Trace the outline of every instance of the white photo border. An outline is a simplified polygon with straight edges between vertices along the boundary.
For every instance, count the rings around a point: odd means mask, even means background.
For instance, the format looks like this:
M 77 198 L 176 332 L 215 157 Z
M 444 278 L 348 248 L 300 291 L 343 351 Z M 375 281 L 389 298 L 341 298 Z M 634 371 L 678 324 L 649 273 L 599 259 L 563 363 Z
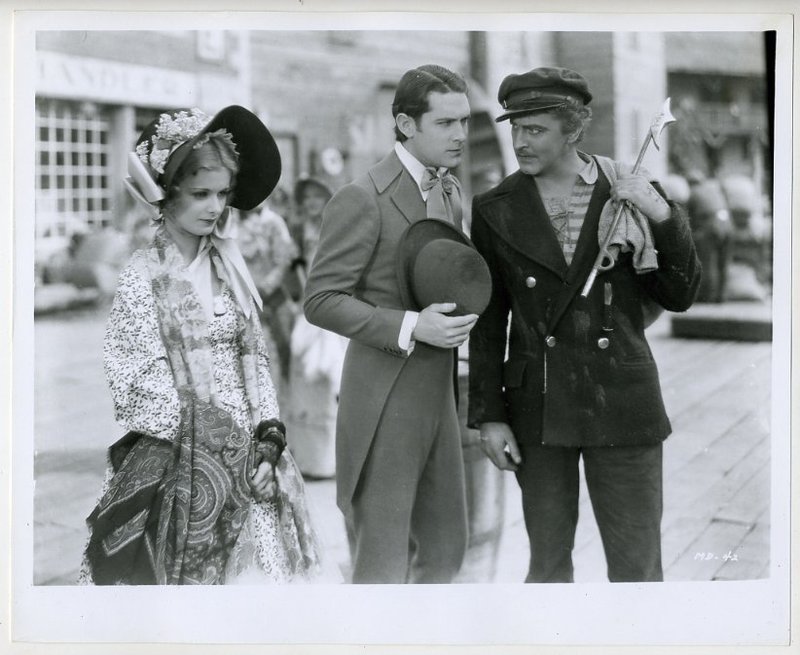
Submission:
M 13 416 L 11 454 L 11 522 L 10 618 L 11 643 L 65 643 L 147 642 L 165 644 L 287 644 L 528 645 L 645 646 L 780 645 L 788 638 L 789 610 L 791 450 L 789 436 L 790 369 L 792 209 L 797 206 L 791 190 L 794 140 L 776 137 L 793 133 L 793 18 L 785 14 L 533 14 L 421 13 L 221 12 L 21 11 L 14 16 L 13 121 L 13 155 L 13 234 L 13 323 L 9 332 L 14 365 L 10 379 Z M 326 586 L 227 588 L 40 587 L 32 585 L 33 521 L 33 343 L 33 155 L 32 138 L 35 31 L 43 29 L 158 29 L 165 24 L 180 24 L 182 29 L 375 29 L 484 30 L 537 31 L 656 31 L 777 30 L 775 125 L 775 279 L 773 312 L 772 479 L 771 579 L 745 582 L 573 585 Z

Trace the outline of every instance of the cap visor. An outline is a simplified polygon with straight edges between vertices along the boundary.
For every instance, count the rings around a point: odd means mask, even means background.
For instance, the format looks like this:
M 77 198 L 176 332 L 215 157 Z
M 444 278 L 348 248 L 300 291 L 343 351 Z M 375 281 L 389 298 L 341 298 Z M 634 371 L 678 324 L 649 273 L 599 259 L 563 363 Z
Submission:
M 532 107 L 528 107 L 521 109 L 508 111 L 494 119 L 498 123 L 516 116 L 534 113 L 549 109 L 558 107 L 563 105 L 563 102 L 554 102 L 552 103 L 544 104 L 540 106 Z

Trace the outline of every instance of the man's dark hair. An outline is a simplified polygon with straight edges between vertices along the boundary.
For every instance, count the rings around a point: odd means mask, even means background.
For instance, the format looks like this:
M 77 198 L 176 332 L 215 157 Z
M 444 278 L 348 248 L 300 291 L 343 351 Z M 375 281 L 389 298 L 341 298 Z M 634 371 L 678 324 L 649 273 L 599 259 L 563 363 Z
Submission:
M 433 64 L 429 64 L 407 71 L 402 77 L 397 87 L 392 107 L 392 116 L 396 118 L 398 114 L 403 113 L 409 116 L 416 122 L 425 112 L 429 111 L 428 97 L 431 92 L 448 93 L 448 92 L 467 93 L 467 84 L 462 76 L 441 66 Z M 408 138 L 395 126 L 395 136 L 400 143 Z
M 551 114 L 560 122 L 562 134 L 570 134 L 580 129 L 580 133 L 575 143 L 580 142 L 583 138 L 586 130 L 591 120 L 592 112 L 591 108 L 576 102 L 567 102 L 559 106 L 545 110 L 541 113 L 547 113 Z

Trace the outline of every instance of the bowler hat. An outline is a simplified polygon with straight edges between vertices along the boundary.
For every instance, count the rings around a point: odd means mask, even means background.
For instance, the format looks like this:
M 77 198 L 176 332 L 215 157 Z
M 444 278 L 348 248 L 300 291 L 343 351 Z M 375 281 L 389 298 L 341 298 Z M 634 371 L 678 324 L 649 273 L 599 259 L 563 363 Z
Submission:
M 422 219 L 410 225 L 402 235 L 398 245 L 396 260 L 396 271 L 401 297 L 406 308 L 419 311 L 433 303 L 456 302 L 456 309 L 449 315 L 481 314 L 487 306 L 491 293 L 491 277 L 487 264 L 471 242 L 458 228 L 447 222 L 437 219 Z
M 277 184 L 281 173 L 281 158 L 277 145 L 268 129 L 256 115 L 241 106 L 231 105 L 221 110 L 209 120 L 203 113 L 196 109 L 162 114 L 146 126 L 137 141 L 137 153 L 142 161 L 147 161 L 146 167 L 150 176 L 164 193 L 169 188 L 176 172 L 195 146 L 208 134 L 221 130 L 229 134 L 235 146 L 239 167 L 229 205 L 246 211 L 257 206 L 267 198 Z M 158 144 L 168 151 L 161 156 L 166 158 L 158 169 L 154 167 L 154 150 Z M 134 181 L 142 181 L 131 171 Z
M 508 75 L 501 83 L 498 92 L 498 101 L 506 111 L 495 120 L 499 122 L 514 116 L 552 108 L 569 103 L 583 105 L 588 104 L 592 98 L 586 79 L 580 74 L 567 68 L 551 67 L 539 67 L 525 73 Z

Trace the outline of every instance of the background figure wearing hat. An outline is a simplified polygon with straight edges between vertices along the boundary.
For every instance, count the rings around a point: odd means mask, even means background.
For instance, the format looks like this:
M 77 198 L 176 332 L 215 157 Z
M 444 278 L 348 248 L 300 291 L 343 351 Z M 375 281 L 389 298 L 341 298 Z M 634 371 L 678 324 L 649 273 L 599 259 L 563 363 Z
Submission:
M 341 375 L 347 340 L 338 334 L 313 325 L 307 321 L 298 307 L 291 333 L 291 354 L 288 383 L 285 396 L 284 414 L 296 462 L 305 477 L 329 478 L 335 475 L 335 426 Z M 327 185 L 315 178 L 303 177 L 295 184 L 294 197 L 297 214 L 292 224 L 294 239 L 299 246 L 298 254 L 293 264 L 292 287 L 299 300 L 305 286 L 308 264 L 313 258 L 318 245 L 324 209 L 333 194 Z
M 324 209 L 333 194 L 332 190 L 323 181 L 313 177 L 303 176 L 296 182 L 293 194 L 296 213 L 291 225 L 292 235 L 299 248 L 299 262 L 304 268 L 302 279 L 303 283 L 309 265 L 315 254 L 319 239 Z M 298 294 L 298 299 L 302 297 L 302 287 Z
M 290 234 L 297 248 L 297 254 L 291 264 L 291 273 L 287 278 L 287 288 L 293 300 L 300 302 L 303 296 L 309 266 L 315 254 L 319 239 L 324 209 L 334 192 L 321 180 L 302 175 L 295 184 L 292 195 L 294 209 L 289 224 Z
M 587 104 L 592 99 L 585 78 L 571 70 L 545 67 L 504 78 L 497 96 L 505 111 L 498 121 L 510 119 L 513 143 L 520 169 L 491 190 L 474 198 L 471 237 L 492 271 L 492 299 L 471 334 L 469 346 L 470 391 L 468 424 L 480 429 L 483 449 L 499 469 L 514 470 L 522 493 L 523 512 L 531 548 L 528 582 L 569 582 L 573 580 L 572 552 L 578 515 L 579 462 L 581 458 L 612 581 L 661 580 L 662 440 L 671 432 L 661 396 L 657 370 L 644 334 L 644 306 L 648 299 L 671 311 L 683 311 L 692 304 L 701 275 L 687 220 L 678 206 L 665 200 L 647 177 L 625 174 L 615 161 L 582 153 L 576 148 L 591 115 Z M 580 295 L 598 253 L 602 218 L 622 199 L 631 202 L 639 213 L 631 214 L 643 236 L 623 245 L 614 267 L 598 276 L 586 299 Z
M 302 479 L 286 445 L 257 312 L 261 300 L 229 229 L 228 206 L 247 211 L 267 198 L 280 177 L 280 155 L 269 131 L 254 114 L 241 107 L 229 106 L 210 119 L 198 110 L 165 113 L 145 128 L 129 158 L 128 190 L 152 210 L 158 226 L 150 245 L 135 252 L 122 274 L 110 313 L 104 345 L 104 364 L 117 418 L 128 433 L 109 449 L 110 466 L 98 504 L 87 520 L 90 531 L 81 581 L 99 584 L 214 584 L 240 582 L 284 582 L 313 575 L 320 565 L 315 539 L 306 512 Z
M 730 247 L 732 230 L 728 208 L 720 183 L 714 179 L 705 179 L 692 186 L 686 206 L 689 217 L 693 238 L 702 267 L 703 273 L 696 300 L 707 303 L 721 303 L 725 298 L 731 254 Z
M 326 207 L 319 247 L 308 277 L 304 308 L 310 322 L 350 338 L 343 371 L 338 417 L 336 453 L 337 501 L 346 518 L 353 541 L 353 582 L 414 582 L 444 583 L 451 581 L 460 568 L 466 548 L 467 524 L 463 466 L 453 386 L 454 349 L 464 342 L 477 316 L 449 316 L 455 305 L 436 302 L 417 312 L 402 301 L 396 268 L 399 243 L 407 227 L 432 215 L 446 220 L 449 211 L 460 227 L 460 186 L 445 170 L 458 165 L 462 158 L 470 112 L 464 79 L 437 65 L 427 65 L 405 72 L 398 85 L 392 109 L 397 140 L 394 149 L 369 171 L 338 191 Z
M 740 175 L 731 175 L 722 178 L 720 182 L 730 216 L 730 260 L 727 273 L 726 300 L 759 301 L 767 299 L 771 285 L 771 226 L 762 209 L 762 203 L 755 185 L 751 179 Z

